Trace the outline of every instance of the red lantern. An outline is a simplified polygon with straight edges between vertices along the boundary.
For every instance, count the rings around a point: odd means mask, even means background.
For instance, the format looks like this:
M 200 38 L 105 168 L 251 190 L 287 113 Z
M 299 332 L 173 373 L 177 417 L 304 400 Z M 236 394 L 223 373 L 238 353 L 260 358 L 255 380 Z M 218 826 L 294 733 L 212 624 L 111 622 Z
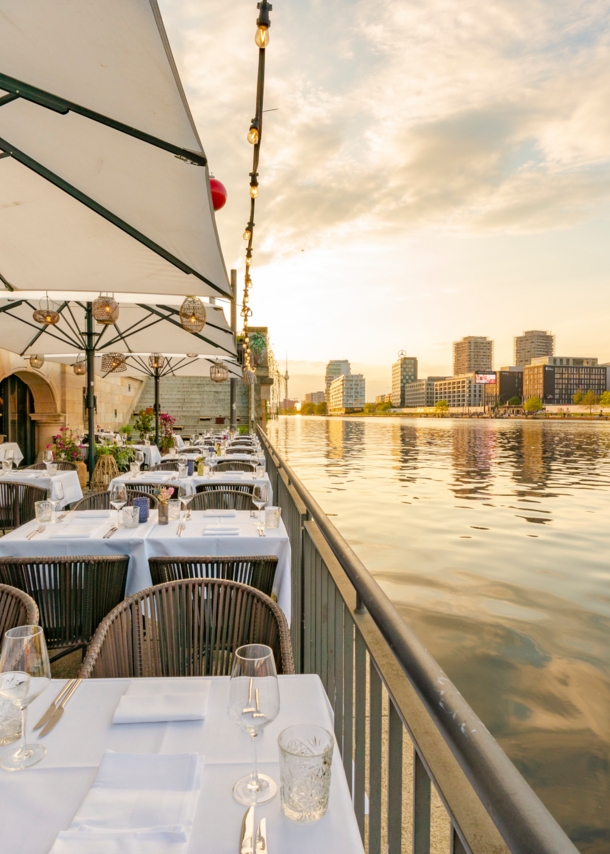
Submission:
M 210 179 L 210 186 L 214 211 L 217 211 L 223 208 L 227 200 L 227 190 L 223 184 L 212 176 Z

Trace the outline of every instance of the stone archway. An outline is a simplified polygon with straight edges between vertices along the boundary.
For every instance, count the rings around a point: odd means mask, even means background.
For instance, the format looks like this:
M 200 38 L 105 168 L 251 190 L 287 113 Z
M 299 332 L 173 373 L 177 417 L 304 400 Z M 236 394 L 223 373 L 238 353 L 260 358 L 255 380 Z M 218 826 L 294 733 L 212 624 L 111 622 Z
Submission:
M 37 372 L 23 369 L 19 369 L 11 372 L 20 379 L 30 388 L 34 401 L 34 412 L 29 415 L 30 419 L 36 423 L 36 449 L 38 454 L 52 441 L 52 437 L 64 422 L 64 415 L 59 411 L 56 394 L 51 384 L 44 376 Z

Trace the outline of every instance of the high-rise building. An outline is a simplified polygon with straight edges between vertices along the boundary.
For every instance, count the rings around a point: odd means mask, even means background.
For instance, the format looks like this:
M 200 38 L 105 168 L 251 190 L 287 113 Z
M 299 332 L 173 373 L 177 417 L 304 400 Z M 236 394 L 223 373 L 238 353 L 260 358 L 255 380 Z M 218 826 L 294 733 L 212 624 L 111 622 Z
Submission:
M 533 359 L 539 357 L 552 356 L 554 351 L 555 338 L 550 332 L 535 330 L 525 331 L 521 336 L 514 337 L 514 366 L 523 367 L 532 363 Z
M 319 392 L 305 393 L 305 402 L 317 404 L 325 402 L 326 398 L 324 391 L 317 391 Z
M 328 405 L 330 403 L 329 392 L 331 383 L 338 377 L 343 375 L 348 376 L 351 374 L 350 364 L 348 360 L 332 360 L 327 363 L 325 377 L 325 399 Z
M 571 404 L 573 396 L 578 391 L 586 392 L 591 389 L 598 396 L 607 389 L 607 368 L 599 365 L 597 358 L 584 358 L 549 356 L 533 359 L 532 364 L 523 368 L 523 395 L 525 399 L 536 395 L 543 403 L 559 405 Z
M 491 371 L 493 360 L 493 341 L 481 336 L 469 336 L 453 343 L 453 375 L 457 377 L 479 371 Z
M 484 403 L 485 385 L 476 382 L 476 375 L 474 372 L 469 374 L 460 376 L 454 376 L 434 383 L 434 393 L 435 403 L 442 400 L 447 401 L 449 407 L 460 407 L 464 408 L 481 406 Z
M 409 357 L 402 351 L 400 351 L 398 360 L 392 366 L 392 405 L 396 408 L 401 408 L 405 406 L 405 387 L 418 379 L 418 362 L 416 357 Z
M 435 402 L 434 391 L 435 383 L 447 379 L 443 376 L 433 376 L 426 379 L 417 380 L 405 386 L 404 406 L 407 408 L 414 407 L 429 407 L 434 406 Z
M 339 414 L 343 414 L 350 411 L 360 410 L 364 407 L 365 399 L 365 380 L 363 374 L 352 374 L 346 375 L 344 374 L 339 376 L 331 383 L 329 393 L 329 401 L 328 408 L 330 413 Z

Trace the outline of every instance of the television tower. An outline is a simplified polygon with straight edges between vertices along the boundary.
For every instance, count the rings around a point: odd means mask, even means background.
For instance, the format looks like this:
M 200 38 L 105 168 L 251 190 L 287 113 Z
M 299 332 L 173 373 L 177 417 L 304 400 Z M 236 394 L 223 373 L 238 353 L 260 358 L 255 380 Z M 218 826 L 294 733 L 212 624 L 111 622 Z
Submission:
M 287 353 L 286 356 L 286 368 L 284 376 L 285 390 L 285 396 L 286 408 L 288 405 L 287 403 L 288 399 L 288 387 L 289 375 L 288 370 Z

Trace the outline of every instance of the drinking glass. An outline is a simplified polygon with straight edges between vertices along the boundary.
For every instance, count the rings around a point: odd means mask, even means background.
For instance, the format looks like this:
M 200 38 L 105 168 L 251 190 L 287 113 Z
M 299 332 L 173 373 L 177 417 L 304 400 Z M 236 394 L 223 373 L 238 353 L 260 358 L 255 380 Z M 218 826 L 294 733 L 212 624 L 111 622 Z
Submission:
M 267 506 L 265 510 L 265 522 L 266 528 L 273 529 L 279 528 L 280 521 L 281 515 L 281 508 L 273 506 Z
M 184 485 L 179 485 L 178 495 L 179 499 L 185 511 L 185 519 L 190 519 L 191 511 L 190 509 L 187 514 L 187 507 L 191 500 L 193 499 L 194 495 L 190 488 Z
M 263 509 L 267 503 L 268 497 L 267 483 L 255 484 L 253 488 L 252 501 L 258 510 L 258 520 L 257 527 L 261 535 L 264 535 L 265 527 L 265 519 Z
M 14 461 L 14 450 L 9 448 L 10 449 L 6 449 L 4 456 L 4 459 L 9 460 L 12 464 Z
M 136 450 L 135 455 L 135 459 L 139 466 L 143 464 L 145 460 L 145 456 L 144 451 L 140 450 Z
M 140 471 L 140 464 L 136 461 L 137 462 L 132 462 L 130 463 L 130 467 L 131 479 L 135 479 L 138 475 Z
M 181 509 L 181 502 L 177 499 L 170 499 L 168 502 L 168 515 L 169 521 L 175 521 L 180 519 Z
M 3 473 L 10 472 L 12 468 L 13 463 L 12 460 L 6 459 L 6 458 L 2 460 L 2 469 Z
M 265 472 L 265 470 L 263 466 L 257 465 L 255 469 L 255 478 L 260 479 L 264 478 Z
M 188 468 L 186 463 L 182 464 L 183 463 L 179 463 L 177 471 L 178 477 L 180 479 L 186 478 L 188 473 Z
M 122 510 L 123 527 L 130 529 L 137 528 L 139 523 L 140 509 L 138 506 L 125 506 Z
M 285 816 L 294 821 L 304 823 L 317 821 L 327 812 L 331 774 L 331 767 L 334 742 L 332 734 L 320 726 L 303 724 L 289 727 L 281 732 L 278 741 L 280 752 L 280 789 L 281 809 Z
M 52 449 L 47 449 L 43 451 L 43 462 L 44 462 L 48 473 L 48 468 L 49 464 L 53 462 L 54 458 L 54 453 Z
M 35 517 L 37 522 L 42 523 L 47 523 L 51 521 L 52 511 L 52 506 L 51 502 L 47 500 L 35 502 Z
M 257 773 L 256 739 L 260 731 L 277 717 L 280 707 L 279 689 L 273 652 L 270 647 L 259 644 L 250 644 L 238 648 L 235 654 L 230 681 L 228 714 L 230 719 L 248 732 L 252 739 L 253 759 L 253 772 L 238 780 L 233 787 L 233 795 L 237 801 L 245 805 L 262 804 L 272 799 L 277 792 L 277 784 L 269 776 Z
M 18 771 L 33 765 L 42 759 L 46 753 L 46 748 L 41 744 L 25 745 L 27 711 L 28 705 L 49 686 L 51 678 L 50 664 L 43 629 L 39 626 L 21 626 L 8 630 L 5 634 L 0 655 L 0 696 L 15 704 L 21 711 L 21 735 L 18 745 L 3 754 L 0 763 L 1 768 L 8 771 Z
M 127 503 L 127 489 L 125 483 L 118 483 L 113 486 L 111 491 L 110 502 L 111 506 L 117 510 L 117 523 L 120 523 L 121 518 L 119 510 Z
M 64 500 L 64 489 L 61 480 L 56 482 L 52 482 L 51 497 L 48 499 L 52 507 L 51 524 L 55 524 L 57 520 L 56 515 L 57 506 Z
M 50 477 L 55 477 L 58 473 L 58 468 L 57 464 L 53 461 L 54 462 L 47 463 L 47 475 Z

